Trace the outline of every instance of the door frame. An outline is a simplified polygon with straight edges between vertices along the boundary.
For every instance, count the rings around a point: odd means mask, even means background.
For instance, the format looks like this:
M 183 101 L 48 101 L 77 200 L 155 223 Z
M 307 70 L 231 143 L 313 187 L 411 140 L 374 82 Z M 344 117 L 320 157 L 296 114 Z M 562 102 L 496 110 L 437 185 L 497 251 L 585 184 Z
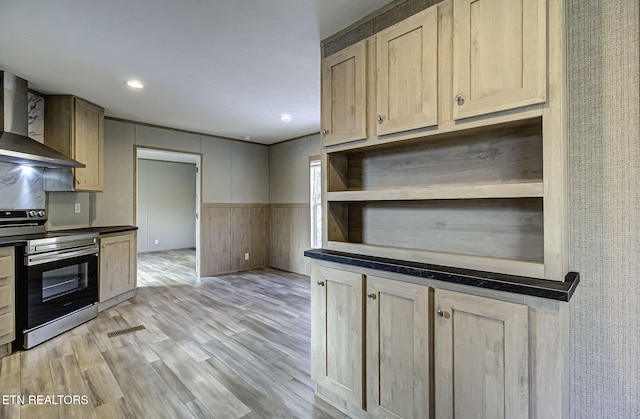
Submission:
M 195 190 L 196 200 L 195 205 L 196 211 L 195 215 L 196 269 L 196 275 L 200 277 L 201 256 L 200 251 L 200 245 L 201 227 L 200 220 L 202 193 L 202 154 L 168 149 L 136 145 L 134 154 L 135 162 L 134 169 L 135 173 L 134 180 L 134 219 L 137 220 L 138 202 L 138 164 L 140 159 L 164 161 L 191 164 L 195 164 L 196 168 L 196 181 Z

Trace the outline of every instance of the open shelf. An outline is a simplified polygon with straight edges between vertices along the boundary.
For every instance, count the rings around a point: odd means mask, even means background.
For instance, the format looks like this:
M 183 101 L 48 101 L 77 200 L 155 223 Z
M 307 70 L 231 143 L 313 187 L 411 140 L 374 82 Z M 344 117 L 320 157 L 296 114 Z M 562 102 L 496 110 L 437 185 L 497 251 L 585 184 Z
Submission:
M 327 192 L 387 191 L 399 188 L 407 192 L 416 189 L 435 187 L 442 188 L 449 186 L 458 188 L 464 185 L 495 185 L 530 184 L 542 182 L 542 126 L 540 118 L 535 118 L 525 125 L 503 127 L 495 131 L 478 133 L 468 132 L 437 138 L 424 138 L 382 145 L 366 149 L 357 149 L 327 154 Z
M 412 187 L 359 191 L 327 192 L 327 202 L 365 201 L 420 200 L 476 199 L 499 198 L 510 198 L 543 197 L 543 182 L 524 182 L 518 183 L 491 185 L 438 185 L 427 187 Z
M 543 246 L 544 240 L 542 198 L 514 198 L 502 199 L 428 200 L 328 202 L 328 241 L 447 253 L 451 253 L 541 263 L 543 259 Z
M 452 253 L 438 252 L 415 249 L 410 249 L 360 244 L 337 242 L 329 241 L 328 246 L 329 250 L 367 255 L 386 258 L 404 260 L 446 266 L 454 266 L 489 272 L 498 272 L 506 274 L 537 278 L 544 278 L 544 263 L 532 262 Z

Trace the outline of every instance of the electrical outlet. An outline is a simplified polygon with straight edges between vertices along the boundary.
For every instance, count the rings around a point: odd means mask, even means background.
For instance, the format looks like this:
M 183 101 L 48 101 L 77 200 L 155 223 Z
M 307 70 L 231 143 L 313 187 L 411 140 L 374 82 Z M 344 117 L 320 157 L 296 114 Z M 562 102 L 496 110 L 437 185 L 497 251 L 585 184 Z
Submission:
M 157 239 L 155 239 L 154 244 L 157 245 L 159 244 L 159 240 Z
M 75 203 L 74 211 L 76 214 L 80 214 L 81 212 L 81 203 Z
M 245 253 L 244 256 L 245 260 L 249 260 L 249 253 Z

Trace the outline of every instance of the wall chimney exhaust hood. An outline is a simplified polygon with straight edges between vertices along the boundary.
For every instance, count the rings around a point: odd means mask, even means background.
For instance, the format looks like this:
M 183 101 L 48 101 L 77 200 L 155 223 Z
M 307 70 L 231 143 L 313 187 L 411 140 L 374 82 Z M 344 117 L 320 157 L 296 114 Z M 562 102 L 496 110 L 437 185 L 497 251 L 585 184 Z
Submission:
M 81 168 L 86 166 L 39 142 L 28 137 L 28 94 L 27 81 L 5 71 L 0 71 L 4 88 L 0 92 L 0 143 L 0 162 L 51 168 Z

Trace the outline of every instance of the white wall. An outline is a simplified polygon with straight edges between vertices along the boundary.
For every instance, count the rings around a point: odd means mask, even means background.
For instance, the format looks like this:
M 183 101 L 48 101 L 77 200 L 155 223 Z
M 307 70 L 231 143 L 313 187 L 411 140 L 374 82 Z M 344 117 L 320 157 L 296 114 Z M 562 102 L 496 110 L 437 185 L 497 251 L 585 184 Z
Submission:
M 201 153 L 203 158 L 202 173 L 202 203 L 269 203 L 269 150 L 267 146 L 188 133 L 127 122 L 105 119 L 105 187 L 102 193 L 91 194 L 92 203 L 91 222 L 92 226 L 125 225 L 135 224 L 134 169 L 135 160 L 134 156 L 135 146 L 158 148 L 194 153 Z
M 319 134 L 314 134 L 297 139 L 276 144 L 270 147 L 270 204 L 278 204 L 309 203 L 309 156 L 319 156 L 321 152 L 321 143 Z
M 254 144 L 211 138 L 202 141 L 203 167 L 203 202 L 212 203 L 261 203 L 265 204 L 269 202 L 269 186 L 268 182 L 269 164 L 269 148 L 265 146 L 258 146 Z
M 140 159 L 138 163 L 138 209 L 137 213 L 138 237 L 138 252 L 145 252 L 175 249 L 192 248 L 196 246 L 195 222 L 196 186 L 196 166 L 192 164 Z
M 134 152 L 136 124 L 123 123 L 106 119 L 104 125 L 105 129 L 104 136 L 104 192 L 92 194 L 92 225 L 97 226 L 124 225 L 135 225 L 134 187 L 135 183 L 135 159 Z
M 310 248 L 310 210 L 309 205 L 310 195 L 309 157 L 321 155 L 321 143 L 319 134 L 314 134 L 274 145 L 270 147 L 270 239 L 270 262 L 271 266 L 281 269 L 306 275 L 310 273 L 309 259 L 304 257 L 304 251 Z

